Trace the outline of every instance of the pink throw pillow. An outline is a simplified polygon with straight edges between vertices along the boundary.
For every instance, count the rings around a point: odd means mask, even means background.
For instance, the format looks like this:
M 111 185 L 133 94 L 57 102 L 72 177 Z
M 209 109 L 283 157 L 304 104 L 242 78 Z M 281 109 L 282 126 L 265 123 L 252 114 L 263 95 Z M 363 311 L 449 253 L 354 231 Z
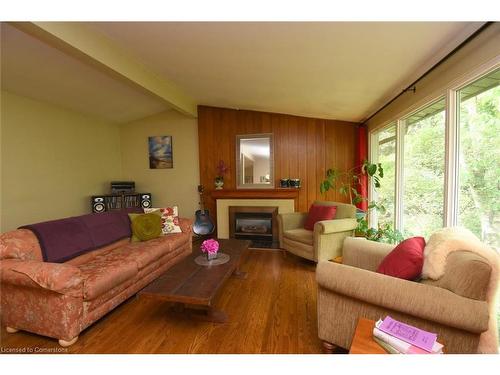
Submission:
M 413 237 L 403 241 L 398 245 L 383 259 L 382 263 L 378 267 L 376 272 L 408 280 L 413 280 L 421 275 L 423 265 L 424 257 L 425 239 L 422 237 Z
M 319 221 L 326 220 L 330 220 L 335 218 L 337 206 L 328 206 L 316 205 L 312 204 L 309 210 L 308 216 L 304 225 L 304 229 L 310 230 L 314 230 L 314 224 Z

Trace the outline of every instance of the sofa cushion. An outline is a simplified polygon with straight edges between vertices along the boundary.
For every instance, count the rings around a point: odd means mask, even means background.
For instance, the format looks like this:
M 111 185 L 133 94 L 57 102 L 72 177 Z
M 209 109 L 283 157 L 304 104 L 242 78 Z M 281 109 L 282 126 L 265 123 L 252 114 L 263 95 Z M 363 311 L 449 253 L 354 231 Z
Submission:
M 176 234 L 171 234 L 161 237 L 163 238 L 170 243 L 173 249 L 175 249 L 184 245 L 190 241 L 191 241 L 191 238 L 190 233 L 174 233 Z
M 304 229 L 311 230 L 311 232 L 314 228 L 314 224 L 319 221 L 328 220 L 334 219 L 336 214 L 337 206 L 316 205 L 312 204 L 310 208 L 306 221 L 304 225 Z
M 86 263 L 90 261 L 96 257 L 106 253 L 113 249 L 125 246 L 130 243 L 130 239 L 126 238 L 115 242 L 109 245 L 100 248 L 93 251 L 88 252 L 64 262 L 66 264 L 71 264 L 77 266 Z
M 419 277 L 422 272 L 424 257 L 425 239 L 422 237 L 413 237 L 403 241 L 398 245 L 385 257 L 377 268 L 377 272 L 391 276 L 409 280 L 413 280 Z
M 110 251 L 110 256 L 120 257 L 135 262 L 139 270 L 144 268 L 166 254 L 172 251 L 173 247 L 171 242 L 164 237 L 160 237 L 152 240 L 141 242 L 134 242 L 122 247 Z
M 78 266 L 81 272 L 81 276 L 83 280 L 84 284 L 83 292 L 85 300 L 91 300 L 103 294 L 124 282 L 134 277 L 138 272 L 138 267 L 136 262 L 125 256 L 119 256 L 119 254 L 113 254 L 113 249 L 109 252 L 101 255 L 85 263 Z
M 285 231 L 284 230 L 283 236 L 288 239 L 310 245 L 313 245 L 313 231 L 302 228 L 296 228 L 298 229 L 293 229 Z

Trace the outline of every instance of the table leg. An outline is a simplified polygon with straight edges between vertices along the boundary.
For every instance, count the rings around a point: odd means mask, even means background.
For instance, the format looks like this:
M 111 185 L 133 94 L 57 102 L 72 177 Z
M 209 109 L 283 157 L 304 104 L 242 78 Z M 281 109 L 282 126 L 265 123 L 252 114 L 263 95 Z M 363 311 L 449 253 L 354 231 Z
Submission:
M 228 321 L 228 317 L 226 313 L 222 311 L 209 306 L 207 310 L 196 310 L 198 311 L 193 310 L 189 312 L 190 317 L 197 320 L 210 322 L 215 323 L 224 323 Z

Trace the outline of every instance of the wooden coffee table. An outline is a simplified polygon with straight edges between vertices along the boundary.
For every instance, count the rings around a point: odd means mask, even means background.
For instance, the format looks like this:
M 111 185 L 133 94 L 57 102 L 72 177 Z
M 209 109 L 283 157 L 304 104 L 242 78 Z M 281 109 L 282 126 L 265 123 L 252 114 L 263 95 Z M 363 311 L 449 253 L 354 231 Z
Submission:
M 246 273 L 240 271 L 239 267 L 251 241 L 230 239 L 228 240 L 218 240 L 220 245 L 220 252 L 230 255 L 230 260 L 224 264 L 212 266 L 202 266 L 195 263 L 195 258 L 201 254 L 199 246 L 193 247 L 193 253 L 169 269 L 161 276 L 138 293 L 140 297 L 154 298 L 164 301 L 174 302 L 177 311 L 184 312 L 197 319 L 219 323 L 227 322 L 227 315 L 222 311 L 215 309 L 212 304 L 215 297 L 227 279 L 231 276 L 245 279 Z M 203 310 L 195 309 L 185 310 L 185 307 L 203 306 Z

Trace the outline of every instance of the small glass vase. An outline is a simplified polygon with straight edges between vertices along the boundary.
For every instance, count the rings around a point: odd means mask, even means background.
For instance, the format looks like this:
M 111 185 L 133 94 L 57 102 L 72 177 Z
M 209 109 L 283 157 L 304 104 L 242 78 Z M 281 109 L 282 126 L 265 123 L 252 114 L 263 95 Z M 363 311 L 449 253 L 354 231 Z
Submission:
M 218 254 L 218 252 L 214 253 L 211 253 L 207 252 L 206 254 L 208 262 L 209 261 L 217 258 Z

